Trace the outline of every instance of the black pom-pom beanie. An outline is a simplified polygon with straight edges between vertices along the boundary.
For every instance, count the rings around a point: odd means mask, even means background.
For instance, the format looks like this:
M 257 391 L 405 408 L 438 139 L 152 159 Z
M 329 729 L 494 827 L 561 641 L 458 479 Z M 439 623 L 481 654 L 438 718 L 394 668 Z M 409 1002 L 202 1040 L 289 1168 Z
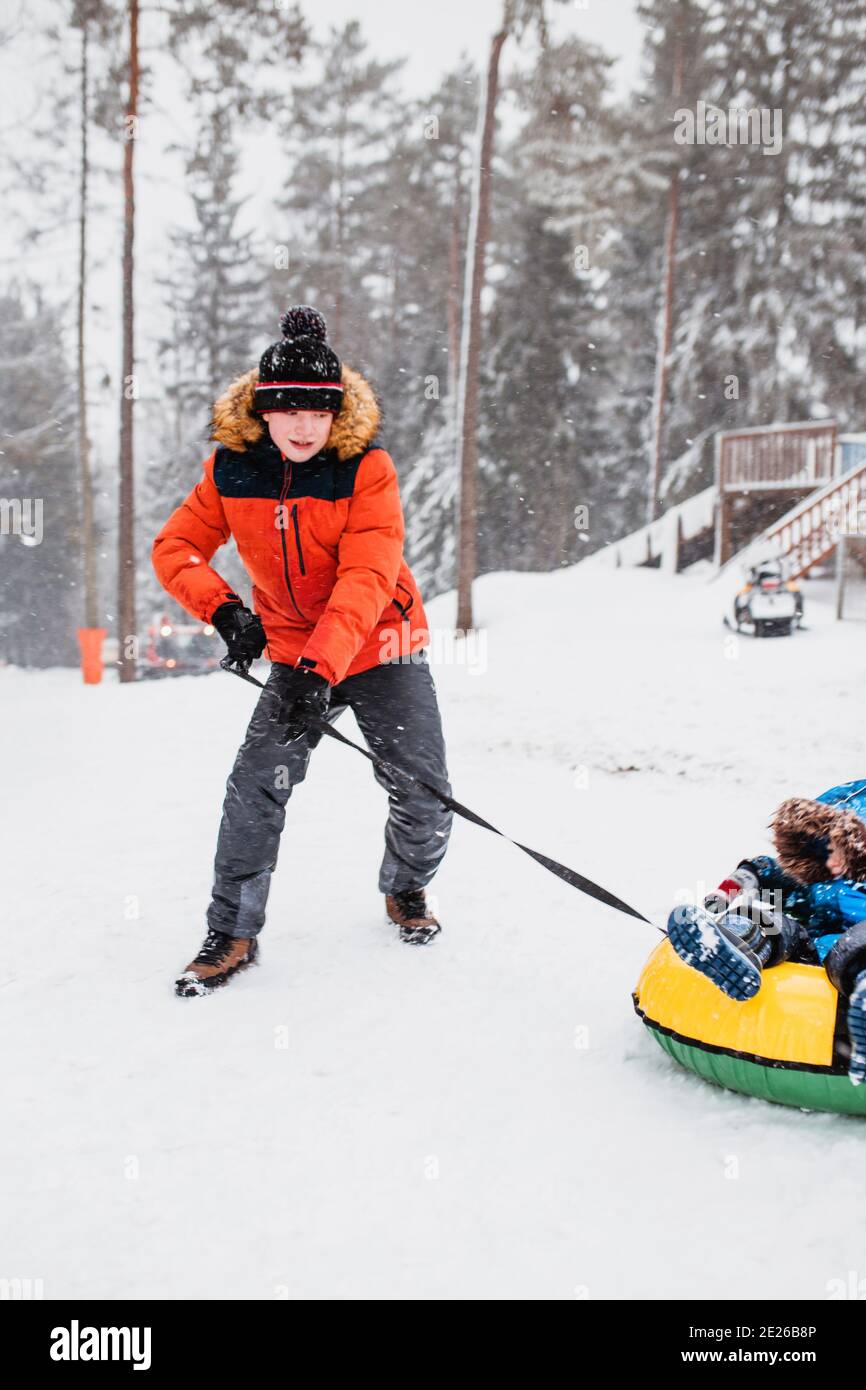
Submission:
M 342 368 L 340 360 L 327 341 L 327 327 L 324 317 L 312 306 L 303 305 L 290 308 L 281 316 L 280 323 L 283 338 L 267 347 L 260 360 L 258 382 L 255 389 L 255 409 L 258 414 L 267 411 L 306 410 L 339 412 L 343 401 Z

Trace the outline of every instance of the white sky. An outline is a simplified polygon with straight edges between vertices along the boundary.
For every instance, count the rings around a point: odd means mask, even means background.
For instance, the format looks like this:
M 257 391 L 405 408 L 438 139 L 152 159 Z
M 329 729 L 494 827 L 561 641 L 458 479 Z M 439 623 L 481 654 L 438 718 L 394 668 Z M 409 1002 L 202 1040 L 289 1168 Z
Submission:
M 420 92 L 433 85 L 439 76 L 455 64 L 464 49 L 479 64 L 486 57 L 490 40 L 502 15 L 502 0 L 410 0 L 330 0 L 321 0 L 309 11 L 317 31 L 324 32 L 329 24 L 341 25 L 353 18 L 359 18 L 367 35 L 379 45 L 385 58 L 408 56 L 405 72 L 407 91 Z M 603 47 L 610 55 L 619 59 L 614 75 L 619 91 L 629 88 L 637 73 L 640 54 L 641 29 L 635 16 L 635 0 L 551 0 L 547 7 L 555 38 L 574 33 Z

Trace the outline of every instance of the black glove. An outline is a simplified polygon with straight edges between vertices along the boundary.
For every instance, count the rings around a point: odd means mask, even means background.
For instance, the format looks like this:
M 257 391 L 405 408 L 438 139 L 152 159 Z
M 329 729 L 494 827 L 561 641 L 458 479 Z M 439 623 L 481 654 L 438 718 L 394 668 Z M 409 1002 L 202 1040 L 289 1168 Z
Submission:
M 261 620 L 238 600 L 231 600 L 220 605 L 212 615 L 211 621 L 228 647 L 228 661 L 247 672 L 253 660 L 262 655 L 267 639 Z
M 278 723 L 285 726 L 277 739 L 278 744 L 285 745 L 301 737 L 309 729 L 308 720 L 310 716 L 324 718 L 330 705 L 331 687 L 326 679 L 307 666 L 299 666 L 294 669 L 291 682 L 286 690 L 275 718 Z M 321 739 L 321 733 L 310 729 L 310 742 L 312 747 Z

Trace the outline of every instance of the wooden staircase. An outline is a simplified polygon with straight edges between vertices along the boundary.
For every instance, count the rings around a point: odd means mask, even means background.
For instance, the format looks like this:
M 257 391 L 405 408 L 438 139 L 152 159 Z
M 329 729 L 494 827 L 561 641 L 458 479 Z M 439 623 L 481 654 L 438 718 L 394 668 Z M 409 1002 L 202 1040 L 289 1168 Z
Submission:
M 722 573 L 737 562 L 748 563 L 749 556 L 760 558 L 773 557 L 784 561 L 786 578 L 795 579 L 804 576 L 814 566 L 826 560 L 834 550 L 841 535 L 866 537 L 866 458 L 862 458 L 846 471 L 810 493 L 719 567 L 716 574 Z

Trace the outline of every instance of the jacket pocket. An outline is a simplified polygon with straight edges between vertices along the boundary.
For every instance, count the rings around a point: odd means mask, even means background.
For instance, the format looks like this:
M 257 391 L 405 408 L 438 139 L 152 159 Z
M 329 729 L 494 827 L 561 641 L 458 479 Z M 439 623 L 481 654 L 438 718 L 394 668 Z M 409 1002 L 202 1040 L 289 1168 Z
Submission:
M 400 601 L 400 597 L 395 595 L 391 601 L 397 608 L 405 620 L 414 602 L 414 596 L 409 588 L 398 581 L 396 587 L 399 593 L 408 598 L 408 603 Z

